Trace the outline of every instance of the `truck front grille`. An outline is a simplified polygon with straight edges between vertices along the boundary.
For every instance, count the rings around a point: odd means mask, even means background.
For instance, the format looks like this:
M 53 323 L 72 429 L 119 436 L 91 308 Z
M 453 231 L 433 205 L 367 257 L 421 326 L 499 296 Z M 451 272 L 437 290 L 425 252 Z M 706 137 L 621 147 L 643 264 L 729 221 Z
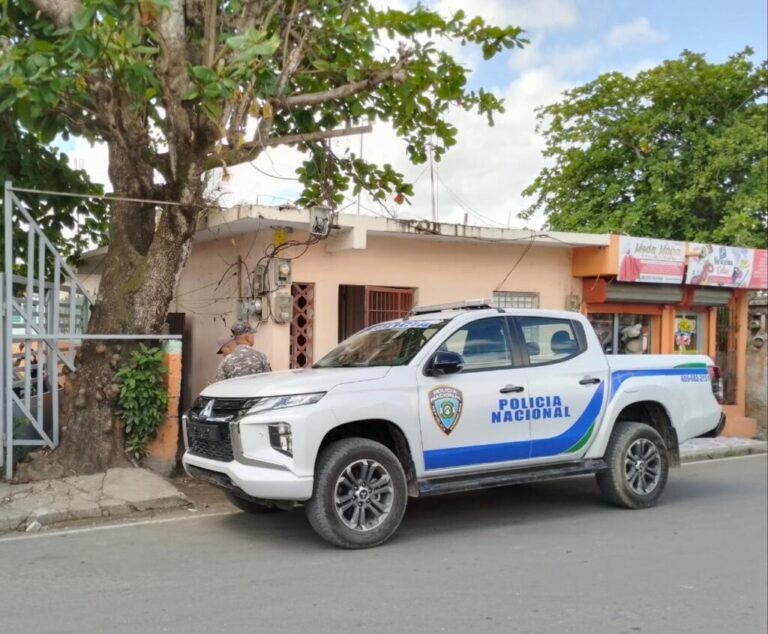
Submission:
M 200 427 L 190 422 L 188 425 L 187 435 L 189 443 L 188 451 L 192 454 L 202 457 L 218 461 L 229 462 L 234 459 L 229 428 L 229 424 L 216 424 L 216 431 L 220 437 L 217 439 L 210 439 L 202 434 Z
M 188 450 L 191 454 L 210 459 L 225 462 L 229 462 L 234 459 L 229 424 L 247 411 L 255 401 L 251 399 L 215 399 L 199 397 L 195 402 L 188 414 L 187 430 Z

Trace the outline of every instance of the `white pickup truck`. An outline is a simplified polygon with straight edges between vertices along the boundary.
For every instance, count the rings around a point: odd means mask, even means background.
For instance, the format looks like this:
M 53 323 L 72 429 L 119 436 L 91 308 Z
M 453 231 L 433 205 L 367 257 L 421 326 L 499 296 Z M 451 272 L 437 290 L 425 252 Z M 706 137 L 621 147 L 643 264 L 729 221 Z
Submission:
M 310 524 L 327 541 L 345 548 L 371 547 L 386 541 L 399 527 L 409 498 L 594 473 L 603 495 L 613 504 L 630 508 L 652 507 L 665 487 L 670 465 L 679 464 L 679 443 L 704 434 L 719 434 L 726 421 L 720 406 L 720 370 L 704 355 L 606 356 L 588 321 L 577 313 L 543 310 L 502 310 L 467 301 L 459 306 L 418 308 L 406 318 L 374 325 L 350 337 L 309 369 L 248 376 L 220 382 L 207 387 L 183 420 L 186 448 L 183 462 L 188 473 L 223 488 L 234 505 L 253 513 L 290 509 L 303 504 Z

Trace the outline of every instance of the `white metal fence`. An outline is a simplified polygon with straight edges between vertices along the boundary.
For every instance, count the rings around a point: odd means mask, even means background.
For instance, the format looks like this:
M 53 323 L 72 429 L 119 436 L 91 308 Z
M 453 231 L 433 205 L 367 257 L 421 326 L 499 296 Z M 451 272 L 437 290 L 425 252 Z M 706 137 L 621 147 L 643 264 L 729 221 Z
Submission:
M 65 366 L 74 371 L 77 346 L 85 339 L 110 340 L 154 340 L 181 339 L 181 335 L 155 334 L 99 334 L 86 332 L 93 300 L 76 275 L 35 222 L 18 194 L 52 193 L 14 187 L 7 181 L 4 188 L 4 241 L 3 268 L 0 274 L 0 296 L 2 300 L 2 330 L 0 334 L 0 446 L 0 467 L 8 479 L 12 478 L 17 449 L 33 447 L 55 448 L 59 443 L 59 408 L 60 372 Z M 24 227 L 24 239 L 15 244 L 13 226 Z M 23 276 L 13 275 L 14 264 L 25 264 Z
M 34 446 L 55 447 L 59 441 L 59 369 L 65 366 L 74 371 L 75 349 L 88 321 L 92 299 L 75 274 L 41 230 L 9 182 L 4 184 L 4 262 L 2 278 L 3 370 L 2 374 L 3 450 L 0 455 L 0 465 L 4 466 L 7 479 L 12 476 L 16 448 Z M 14 226 L 25 227 L 25 239 L 18 245 L 14 240 Z M 26 264 L 24 277 L 13 275 L 14 264 Z

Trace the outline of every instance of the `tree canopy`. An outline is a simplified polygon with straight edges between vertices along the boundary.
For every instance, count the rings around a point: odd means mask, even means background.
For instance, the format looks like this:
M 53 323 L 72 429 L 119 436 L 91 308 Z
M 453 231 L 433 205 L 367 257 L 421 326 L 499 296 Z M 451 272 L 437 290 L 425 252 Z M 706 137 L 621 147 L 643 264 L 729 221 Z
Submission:
M 542 209 L 552 229 L 623 233 L 634 235 L 760 247 L 768 247 L 768 118 L 766 62 L 753 65 L 749 48 L 720 64 L 709 64 L 702 55 L 686 51 L 679 57 L 631 77 L 612 71 L 583 86 L 567 91 L 561 101 L 540 109 L 538 118 L 547 142 L 544 154 L 550 161 L 524 193 L 537 198 L 521 216 L 527 218 Z
M 420 6 L 409 12 L 377 10 L 365 0 L 22 0 L 5 4 L 0 30 L 4 52 L 0 70 L 0 112 L 12 108 L 19 121 L 45 141 L 64 131 L 94 140 L 119 143 L 139 162 L 153 168 L 143 174 L 144 185 L 160 199 L 173 198 L 173 183 L 179 178 L 182 146 L 206 155 L 206 168 L 229 166 L 253 159 L 272 137 L 305 134 L 311 158 L 301 170 L 305 203 L 333 202 L 350 182 L 379 194 L 395 191 L 408 194 L 411 188 L 390 167 L 371 164 L 358 157 L 330 160 L 322 141 L 322 131 L 362 119 L 390 121 L 405 143 L 407 155 L 416 163 L 426 161 L 428 143 L 434 138 L 436 158 L 455 142 L 457 130 L 444 119 L 450 106 L 477 111 L 490 119 L 502 103 L 490 92 L 467 90 L 467 70 L 434 43 L 446 38 L 480 46 L 486 58 L 523 43 L 520 28 L 488 26 L 482 18 L 469 18 L 461 11 L 447 18 Z
M 0 115 L 0 184 L 10 180 L 16 187 L 62 192 L 102 195 L 102 187 L 92 183 L 85 171 L 72 168 L 65 156 L 54 147 L 44 145 L 32 134 L 21 127 L 14 117 L 7 112 Z M 104 241 L 107 225 L 105 204 L 97 199 L 87 199 L 48 195 L 36 196 L 25 198 L 29 212 L 50 240 L 64 256 L 73 262 L 85 251 Z M 18 223 L 13 226 L 15 236 L 14 242 L 23 244 L 23 227 Z M 24 262 L 19 262 L 13 267 L 18 274 L 24 269 Z M 0 231 L 0 253 L 4 243 L 4 234 Z M 4 201 L 0 198 L 0 212 Z
M 468 69 L 443 49 L 448 41 L 481 48 L 484 58 L 525 44 L 520 27 L 491 25 L 462 11 L 446 16 L 420 5 L 409 11 L 376 8 L 370 0 L 15 0 L 0 0 L 0 113 L 7 112 L 43 142 L 65 133 L 108 144 L 109 172 L 115 196 L 110 202 L 108 253 L 89 327 L 91 333 L 156 333 L 161 329 L 177 282 L 188 257 L 200 213 L 207 208 L 206 182 L 208 171 L 254 160 L 265 147 L 292 142 L 309 155 L 298 175 L 304 187 L 301 203 L 334 207 L 348 188 L 369 190 L 375 197 L 412 195 L 411 187 L 393 167 L 350 154 L 336 157 L 325 140 L 341 128 L 360 122 L 387 121 L 402 140 L 405 154 L 415 163 L 425 162 L 430 150 L 437 159 L 456 142 L 457 129 L 447 120 L 451 107 L 475 112 L 491 121 L 503 104 L 490 92 L 468 88 Z M 114 365 L 105 347 L 85 341 L 65 399 L 66 432 L 56 456 L 63 471 L 93 472 L 119 461 L 124 446 L 113 395 Z M 127 345 L 112 352 L 125 358 Z

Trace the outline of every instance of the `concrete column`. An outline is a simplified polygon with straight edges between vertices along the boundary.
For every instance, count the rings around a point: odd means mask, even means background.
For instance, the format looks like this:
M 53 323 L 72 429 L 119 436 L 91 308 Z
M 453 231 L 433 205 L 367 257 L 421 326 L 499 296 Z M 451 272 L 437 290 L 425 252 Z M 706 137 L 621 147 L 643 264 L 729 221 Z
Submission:
M 175 472 L 177 454 L 179 447 L 179 410 L 182 374 L 182 345 L 180 340 L 170 340 L 164 344 L 166 375 L 166 385 L 168 392 L 168 402 L 165 421 L 159 428 L 155 437 L 150 442 L 148 446 L 148 454 L 144 461 L 144 466 L 164 476 L 170 476 Z

